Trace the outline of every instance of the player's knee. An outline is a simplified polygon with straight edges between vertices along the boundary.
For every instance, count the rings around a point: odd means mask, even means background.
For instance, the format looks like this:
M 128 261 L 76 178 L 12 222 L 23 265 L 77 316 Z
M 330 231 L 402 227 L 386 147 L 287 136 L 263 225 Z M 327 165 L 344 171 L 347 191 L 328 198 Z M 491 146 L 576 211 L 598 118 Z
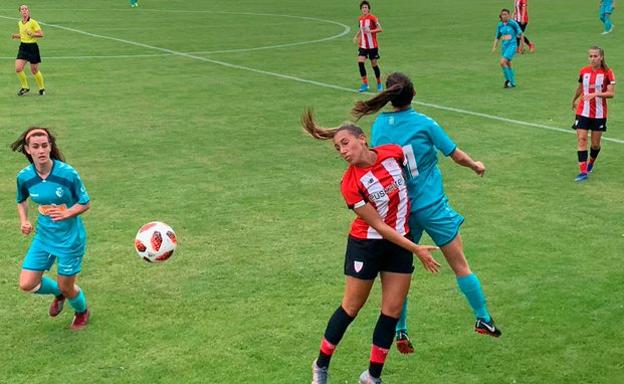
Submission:
M 41 285 L 41 283 L 37 281 L 24 280 L 20 280 L 19 285 L 20 290 L 27 293 L 34 293 L 38 291 Z
M 357 303 L 351 303 L 343 302 L 342 306 L 345 312 L 351 317 L 356 317 L 362 307 L 363 306 Z
M 382 313 L 386 315 L 387 316 L 395 318 L 399 318 L 401 314 L 403 306 L 403 301 L 395 301 L 397 302 L 389 303 L 382 305 Z

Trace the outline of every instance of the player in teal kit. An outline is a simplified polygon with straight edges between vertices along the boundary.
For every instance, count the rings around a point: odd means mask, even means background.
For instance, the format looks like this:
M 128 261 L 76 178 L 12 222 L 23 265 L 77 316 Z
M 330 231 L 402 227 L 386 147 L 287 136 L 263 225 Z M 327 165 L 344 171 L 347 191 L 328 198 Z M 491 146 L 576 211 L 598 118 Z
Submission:
M 604 27 L 602 34 L 607 34 L 612 31 L 614 26 L 611 21 L 610 17 L 615 7 L 615 0 L 601 0 L 600 7 L 599 16 L 600 14 L 600 19 L 603 23 Z
M 79 175 L 74 168 L 65 163 L 54 136 L 45 128 L 30 127 L 10 147 L 15 151 L 23 152 L 31 164 L 20 171 L 17 176 L 17 207 L 21 225 L 21 232 L 25 235 L 32 233 L 33 227 L 28 218 L 28 198 L 38 205 L 38 215 L 36 232 L 22 265 L 19 284 L 23 291 L 39 294 L 51 294 L 55 296 L 49 311 L 50 316 L 55 317 L 62 311 L 66 298 L 75 311 L 75 315 L 71 325 L 72 330 L 83 329 L 88 323 L 89 313 L 84 293 L 75 283 L 77 275 L 80 271 L 86 244 L 86 233 L 80 215 L 90 208 L 90 198 Z M 43 275 L 44 271 L 48 271 L 57 260 L 57 281 Z
M 497 337 L 502 333 L 495 325 L 486 307 L 486 301 L 478 278 L 471 270 L 465 257 L 459 229 L 465 219 L 450 206 L 443 189 L 441 173 L 437 165 L 437 150 L 458 164 L 470 168 L 480 177 L 485 173 L 485 167 L 481 162 L 475 161 L 458 147 L 434 120 L 412 109 L 411 104 L 415 92 L 411 80 L 401 73 L 394 73 L 388 76 L 386 83 L 386 90 L 369 100 L 357 102 L 351 113 L 358 119 L 366 115 L 376 113 L 390 101 L 394 108 L 392 112 L 381 113 L 374 122 L 371 134 L 371 145 L 396 144 L 402 146 L 406 157 L 405 172 L 407 176 L 407 184 L 411 207 L 409 225 L 414 241 L 418 243 L 424 230 L 441 249 L 447 261 L 455 273 L 460 290 L 466 297 L 476 316 L 475 331 Z M 406 316 L 407 300 L 397 328 L 397 346 L 402 353 L 414 352 L 407 335 Z
M 502 69 L 505 79 L 504 88 L 512 88 L 516 86 L 515 75 L 511 63 L 517 51 L 522 51 L 524 46 L 524 42 L 522 38 L 522 31 L 518 23 L 510 18 L 510 11 L 507 9 L 502 9 L 499 16 L 500 20 L 497 26 L 496 35 L 491 52 L 495 52 L 499 40 L 502 40 L 500 65 Z M 520 46 L 516 45 L 518 40 L 520 42 Z

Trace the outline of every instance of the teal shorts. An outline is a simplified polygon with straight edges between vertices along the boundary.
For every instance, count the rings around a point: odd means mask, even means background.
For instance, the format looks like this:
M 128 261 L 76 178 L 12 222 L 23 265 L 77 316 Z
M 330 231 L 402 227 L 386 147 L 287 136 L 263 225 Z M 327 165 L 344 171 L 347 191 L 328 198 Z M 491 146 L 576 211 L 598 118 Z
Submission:
M 58 260 L 57 271 L 58 275 L 65 276 L 73 276 L 77 274 L 81 271 L 81 266 L 84 253 L 68 255 L 59 254 L 55 255 L 45 250 L 39 241 L 34 240 L 31 245 L 27 253 L 22 266 L 23 269 L 37 271 L 45 271 L 50 270 L 56 259 Z
M 413 242 L 418 243 L 424 231 L 429 235 L 437 246 L 443 246 L 449 244 L 459 234 L 459 230 L 464 221 L 464 217 L 450 207 L 447 200 L 443 199 L 442 201 L 429 207 L 413 212 L 411 212 L 409 222 L 410 231 L 413 237 Z
M 601 5 L 599 13 L 600 14 L 600 18 L 602 18 L 607 14 L 612 14 L 614 9 L 612 4 L 605 4 Z
M 502 57 L 508 60 L 508 61 L 512 61 L 514 56 L 515 56 L 517 49 L 517 45 L 514 43 L 506 46 L 503 46 L 501 52 Z

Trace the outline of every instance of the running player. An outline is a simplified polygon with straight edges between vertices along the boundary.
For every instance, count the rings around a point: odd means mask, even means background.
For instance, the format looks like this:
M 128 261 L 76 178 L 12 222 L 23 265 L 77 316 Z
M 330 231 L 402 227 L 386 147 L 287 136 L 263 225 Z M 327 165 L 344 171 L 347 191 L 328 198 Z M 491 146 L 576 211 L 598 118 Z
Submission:
M 33 227 L 28 217 L 28 197 L 39 206 L 36 232 L 23 262 L 19 282 L 20 287 L 23 291 L 39 294 L 51 294 L 55 296 L 48 314 L 54 318 L 62 311 L 66 297 L 75 312 L 71 326 L 71 330 L 80 330 L 86 326 L 90 315 L 83 290 L 76 285 L 76 277 L 80 271 L 86 244 L 86 233 L 80 215 L 90 208 L 90 200 L 83 183 L 75 169 L 66 163 L 53 135 L 46 128 L 30 127 L 11 146 L 13 151 L 22 152 L 31 163 L 17 174 L 17 208 L 20 220 L 21 231 L 25 236 L 33 233 Z M 42 274 L 54 264 L 58 260 L 56 281 Z
M 603 35 L 609 33 L 613 30 L 614 26 L 611 21 L 610 17 L 613 12 L 615 8 L 615 0 L 601 0 L 600 6 L 599 15 L 604 27 Z
M 495 52 L 499 39 L 502 39 L 500 64 L 505 78 L 504 88 L 512 88 L 516 86 L 515 77 L 511 62 L 518 48 L 516 39 L 518 38 L 520 42 L 520 46 L 519 49 L 522 50 L 524 42 L 522 38 L 522 30 L 516 21 L 510 19 L 510 11 L 507 9 L 502 9 L 499 16 L 500 20 L 497 25 L 496 35 L 492 49 L 493 54 Z
M 481 177 L 485 172 L 485 167 L 482 162 L 474 160 L 454 143 L 434 120 L 412 109 L 411 103 L 415 93 L 412 82 L 406 75 L 399 73 L 391 73 L 386 80 L 386 90 L 370 100 L 357 102 L 352 111 L 353 116 L 359 119 L 363 116 L 376 113 L 390 101 L 394 111 L 379 114 L 372 127 L 371 137 L 373 146 L 388 144 L 402 145 L 406 160 L 407 185 L 411 207 L 409 226 L 414 241 L 418 243 L 424 230 L 441 249 L 446 259 L 456 276 L 458 286 L 472 308 L 476 318 L 475 331 L 479 333 L 497 337 L 501 335 L 486 307 L 486 300 L 478 278 L 471 270 L 464 254 L 462 240 L 459 229 L 465 219 L 451 207 L 444 192 L 441 173 L 437 165 L 436 151 L 440 151 L 445 156 L 449 156 L 456 163 L 472 170 Z M 401 318 L 396 330 L 397 346 L 402 353 L 414 352 L 407 335 L 406 314 L 407 304 L 406 300 Z
M 346 124 L 334 129 L 323 129 L 316 124 L 310 111 L 306 111 L 302 118 L 302 126 L 314 138 L 325 140 L 332 139 L 335 148 L 349 165 L 341 181 L 341 190 L 348 207 L 354 210 L 358 217 L 354 220 L 348 237 L 344 268 L 346 277 L 343 301 L 330 318 L 322 340 L 318 357 L 313 363 L 313 384 L 326 384 L 328 380 L 328 369 L 331 357 L 347 329 L 367 300 L 376 277 L 380 274 L 382 291 L 381 312 L 374 330 L 370 357 L 369 368 L 362 373 L 359 380 L 360 384 L 381 384 L 381 372 L 393 340 L 394 330 L 401 312 L 401 307 L 409 289 L 413 267 L 413 252 L 417 255 L 428 271 L 437 273 L 439 265 L 429 252 L 437 247 L 417 245 L 410 240 L 407 222 L 409 214 L 409 201 L 401 165 L 405 159 L 401 147 L 394 145 L 385 145 L 372 149 L 368 147 L 363 130 L 352 124 Z
M 576 176 L 575 181 L 579 182 L 587 180 L 588 176 L 592 171 L 601 148 L 601 135 L 607 130 L 607 103 L 606 98 L 614 98 L 616 81 L 613 71 L 606 65 L 603 48 L 594 46 L 589 49 L 589 65 L 582 68 L 579 74 L 579 84 L 572 101 L 572 108 L 576 113 L 576 118 L 573 127 L 577 133 L 577 151 L 580 173 Z M 591 131 L 591 147 L 589 161 L 587 148 L 588 136 L 588 131 Z
M 524 42 L 529 48 L 529 52 L 534 52 L 535 48 L 534 44 L 530 42 L 525 33 L 529 21 L 528 10 L 528 0 L 514 0 L 514 4 L 513 19 L 517 22 L 521 29 L 523 33 Z M 519 50 L 520 48 L 520 38 L 517 38 L 518 54 L 523 52 Z
M 381 73 L 378 64 L 379 54 L 378 50 L 377 33 L 382 32 L 382 28 L 377 18 L 370 11 L 371 7 L 369 2 L 365 0 L 360 3 L 360 9 L 362 14 L 359 18 L 359 26 L 358 31 L 354 37 L 354 43 L 358 43 L 358 62 L 362 83 L 358 92 L 364 92 L 369 90 L 368 79 L 365 64 L 366 59 L 369 58 L 377 81 L 377 91 L 381 92 L 383 88 L 381 78 Z
M 24 72 L 25 63 L 29 61 L 31 71 L 35 79 L 39 89 L 39 95 L 45 95 L 45 88 L 43 75 L 39 70 L 39 66 L 41 59 L 37 39 L 42 38 L 44 34 L 38 22 L 31 18 L 29 9 L 27 5 L 21 5 L 19 8 L 22 20 L 18 21 L 19 33 L 12 34 L 12 38 L 21 40 L 15 64 L 16 73 L 22 86 L 18 92 L 18 96 L 22 96 L 30 91 L 28 80 Z

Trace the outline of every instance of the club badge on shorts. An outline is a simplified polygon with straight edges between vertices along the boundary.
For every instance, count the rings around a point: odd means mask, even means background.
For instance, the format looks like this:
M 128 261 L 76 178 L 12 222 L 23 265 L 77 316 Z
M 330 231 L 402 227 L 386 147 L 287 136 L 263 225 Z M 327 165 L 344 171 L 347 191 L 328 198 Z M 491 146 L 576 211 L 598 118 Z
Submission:
M 357 273 L 358 273 L 362 270 L 363 266 L 364 263 L 361 261 L 354 261 L 354 268 Z

